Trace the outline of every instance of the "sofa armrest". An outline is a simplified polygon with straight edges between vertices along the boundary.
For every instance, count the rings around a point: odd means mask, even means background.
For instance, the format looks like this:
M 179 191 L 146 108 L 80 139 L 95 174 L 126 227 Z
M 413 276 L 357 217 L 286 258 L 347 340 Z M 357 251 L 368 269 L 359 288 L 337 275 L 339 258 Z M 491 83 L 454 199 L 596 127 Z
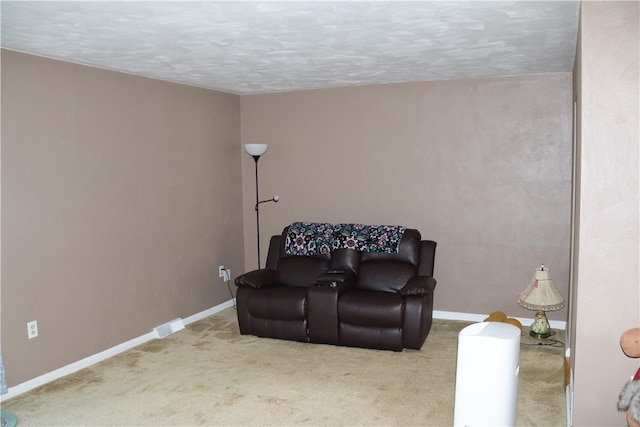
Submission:
M 401 290 L 401 295 L 427 295 L 433 292 L 436 285 L 436 281 L 433 277 L 429 276 L 415 276 L 407 282 L 407 283 Z
M 235 281 L 236 286 L 248 286 L 254 288 L 260 288 L 277 285 L 278 279 L 278 275 L 276 271 L 271 269 L 260 269 L 251 271 L 237 277 Z

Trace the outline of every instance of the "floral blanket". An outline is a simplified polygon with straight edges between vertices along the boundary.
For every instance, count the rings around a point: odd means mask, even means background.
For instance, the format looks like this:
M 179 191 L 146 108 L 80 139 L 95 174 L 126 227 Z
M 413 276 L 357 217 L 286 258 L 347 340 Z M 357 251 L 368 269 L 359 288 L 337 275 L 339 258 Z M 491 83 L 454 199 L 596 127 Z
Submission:
M 291 255 L 316 255 L 328 253 L 336 249 L 345 248 L 360 251 L 392 254 L 398 252 L 398 248 L 406 227 L 402 226 L 376 225 L 315 223 L 305 222 L 294 222 L 289 227 L 285 243 L 285 253 Z

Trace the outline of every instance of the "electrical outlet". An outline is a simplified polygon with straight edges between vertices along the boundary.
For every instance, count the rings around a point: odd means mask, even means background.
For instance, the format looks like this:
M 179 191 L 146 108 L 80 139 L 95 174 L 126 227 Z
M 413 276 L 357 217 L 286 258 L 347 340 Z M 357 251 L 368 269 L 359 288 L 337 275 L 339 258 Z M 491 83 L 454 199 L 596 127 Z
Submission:
M 28 339 L 32 339 L 38 337 L 38 328 L 37 321 L 35 320 L 27 323 Z
M 219 277 L 224 278 L 222 279 L 226 282 L 230 280 L 231 275 L 231 271 L 222 265 L 220 265 L 219 268 Z

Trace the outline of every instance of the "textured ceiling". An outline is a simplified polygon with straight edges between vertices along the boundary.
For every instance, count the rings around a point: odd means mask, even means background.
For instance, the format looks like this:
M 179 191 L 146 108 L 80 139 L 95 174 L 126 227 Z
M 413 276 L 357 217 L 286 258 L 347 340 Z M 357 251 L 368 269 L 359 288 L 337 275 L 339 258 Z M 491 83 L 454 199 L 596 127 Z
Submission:
M 359 1 L 351 2 L 318 1 L 304 2 L 228 1 L 224 2 L 156 1 L 82 1 L 5 1 L 1 2 L 2 47 L 32 54 L 238 94 L 258 93 L 357 85 L 557 72 L 569 72 L 573 69 L 578 27 L 579 1 L 424 1 L 402 2 Z

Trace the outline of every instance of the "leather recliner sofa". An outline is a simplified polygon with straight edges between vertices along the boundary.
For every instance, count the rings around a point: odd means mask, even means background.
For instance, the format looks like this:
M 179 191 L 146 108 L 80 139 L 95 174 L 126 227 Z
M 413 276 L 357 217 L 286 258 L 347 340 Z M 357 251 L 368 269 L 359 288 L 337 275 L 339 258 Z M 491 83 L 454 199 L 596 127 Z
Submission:
M 313 253 L 291 253 L 291 226 L 310 223 L 295 223 L 271 238 L 265 268 L 248 272 L 236 278 L 237 292 L 237 314 L 241 334 L 309 342 L 399 351 L 404 348 L 421 349 L 432 325 L 433 297 L 436 282 L 433 276 L 436 242 L 422 239 L 417 229 L 403 229 L 396 250 L 391 253 L 356 250 L 345 247 L 325 247 Z M 331 233 L 340 232 L 342 225 L 332 227 Z

